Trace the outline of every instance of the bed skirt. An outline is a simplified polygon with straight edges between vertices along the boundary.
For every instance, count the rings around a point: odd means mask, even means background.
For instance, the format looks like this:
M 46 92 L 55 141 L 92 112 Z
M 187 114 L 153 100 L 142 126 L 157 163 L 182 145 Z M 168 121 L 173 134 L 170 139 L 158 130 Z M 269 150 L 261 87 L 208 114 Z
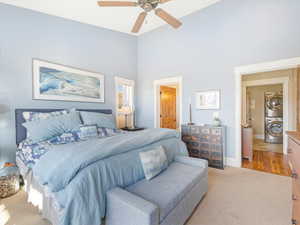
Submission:
M 24 185 L 23 189 L 27 194 L 27 202 L 38 208 L 40 213 L 43 218 L 51 222 L 52 225 L 59 225 L 59 219 L 63 212 L 63 210 L 59 205 L 55 199 L 53 194 L 50 193 L 35 180 L 33 176 L 32 171 L 25 166 L 22 161 L 17 158 L 16 161 L 24 180 L 25 185 Z

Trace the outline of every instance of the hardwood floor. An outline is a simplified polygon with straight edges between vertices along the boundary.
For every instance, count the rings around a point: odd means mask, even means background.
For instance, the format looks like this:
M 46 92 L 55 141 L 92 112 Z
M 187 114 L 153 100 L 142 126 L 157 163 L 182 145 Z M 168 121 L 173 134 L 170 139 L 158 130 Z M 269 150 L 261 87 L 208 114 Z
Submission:
M 254 139 L 253 143 L 253 147 L 254 151 L 268 151 L 278 153 L 283 153 L 283 144 L 275 144 L 265 143 L 264 140 L 260 139 Z
M 243 163 L 242 167 L 245 168 L 261 171 L 275 174 L 285 176 L 289 176 L 291 175 L 291 171 L 289 167 L 287 156 L 284 155 L 280 153 L 278 153 L 267 151 L 256 151 L 255 149 L 253 156 L 253 160 L 251 163 L 249 160 L 243 159 Z

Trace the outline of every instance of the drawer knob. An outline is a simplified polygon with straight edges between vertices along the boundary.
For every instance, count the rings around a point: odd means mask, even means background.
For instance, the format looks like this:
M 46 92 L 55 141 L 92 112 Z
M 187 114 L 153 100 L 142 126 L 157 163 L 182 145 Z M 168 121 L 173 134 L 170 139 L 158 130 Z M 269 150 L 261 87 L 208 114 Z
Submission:
M 294 151 L 290 148 L 288 150 L 289 155 L 290 154 Z
M 295 172 L 293 172 L 291 176 L 292 178 L 297 179 L 298 178 L 298 174 Z
M 298 220 L 292 219 L 292 225 L 297 225 L 298 224 L 297 221 Z
M 292 200 L 294 201 L 298 200 L 296 195 L 292 195 Z

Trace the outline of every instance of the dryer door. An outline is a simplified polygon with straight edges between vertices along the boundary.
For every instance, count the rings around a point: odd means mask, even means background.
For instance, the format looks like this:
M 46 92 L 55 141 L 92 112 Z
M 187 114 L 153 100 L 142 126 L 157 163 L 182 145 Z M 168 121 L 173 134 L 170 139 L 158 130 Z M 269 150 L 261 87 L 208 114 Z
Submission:
M 268 143 L 273 143 L 282 144 L 283 142 L 283 122 L 281 121 L 275 120 L 267 121 L 265 131 L 266 129 L 265 140 Z
M 267 102 L 267 106 L 269 110 L 275 111 L 279 111 L 282 110 L 282 98 L 278 96 L 272 96 L 274 97 L 270 97 Z
M 282 117 L 283 113 L 283 100 L 282 96 L 278 95 L 275 95 L 271 96 L 267 96 L 266 99 L 266 116 L 271 117 Z

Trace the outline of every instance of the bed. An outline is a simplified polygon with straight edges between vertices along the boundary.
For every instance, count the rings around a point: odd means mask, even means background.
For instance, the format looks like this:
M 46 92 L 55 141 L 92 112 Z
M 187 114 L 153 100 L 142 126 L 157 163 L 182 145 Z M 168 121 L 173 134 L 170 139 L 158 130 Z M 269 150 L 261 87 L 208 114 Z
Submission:
M 180 136 L 178 132 L 165 129 L 148 130 L 136 132 L 117 132 L 117 135 L 93 138 L 87 140 L 51 146 L 51 151 L 47 152 L 30 167 L 25 163 L 21 156 L 22 151 L 22 147 L 18 149 L 16 160 L 18 166 L 25 181 L 25 190 L 28 194 L 28 201 L 39 208 L 44 218 L 48 220 L 54 225 L 100 225 L 105 217 L 106 203 L 106 192 L 115 187 L 125 187 L 144 179 L 143 171 L 138 156 L 139 152 L 148 150 L 156 146 L 163 146 L 166 150 L 167 156 L 170 163 L 176 155 L 187 155 L 187 151 L 184 143 L 180 140 Z M 16 142 L 17 146 L 22 146 L 21 144 L 26 138 L 26 128 L 22 125 L 25 121 L 23 114 L 25 112 L 38 112 L 45 113 L 59 111 L 64 109 L 16 109 L 15 113 L 16 119 Z M 107 114 L 111 114 L 112 110 L 91 110 L 80 109 L 79 112 L 94 112 Z

